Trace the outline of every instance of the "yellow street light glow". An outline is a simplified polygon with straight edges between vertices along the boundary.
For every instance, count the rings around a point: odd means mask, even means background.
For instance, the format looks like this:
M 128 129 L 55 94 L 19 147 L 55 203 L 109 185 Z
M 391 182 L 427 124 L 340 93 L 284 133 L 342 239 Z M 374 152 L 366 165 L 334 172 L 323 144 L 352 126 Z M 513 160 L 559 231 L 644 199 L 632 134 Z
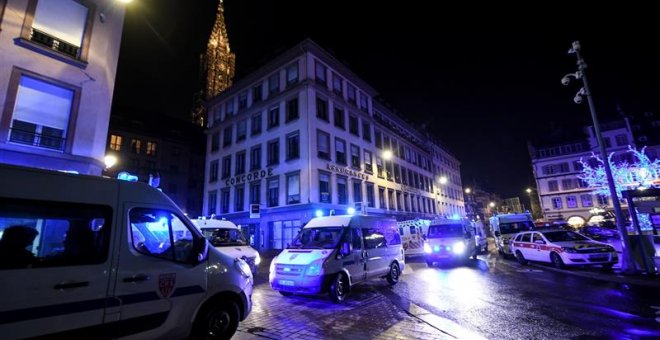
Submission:
M 466 188 L 465 191 L 465 193 L 469 194 L 471 191 L 471 189 L 470 188 Z
M 390 150 L 384 150 L 382 153 L 382 155 L 383 159 L 388 160 L 392 159 L 393 155 L 392 151 Z
M 104 161 L 106 169 L 113 167 L 117 162 L 119 160 L 113 155 L 107 155 L 104 157 Z
M 443 176 L 439 178 L 439 183 L 442 184 L 446 184 L 448 181 L 447 177 L 445 176 Z

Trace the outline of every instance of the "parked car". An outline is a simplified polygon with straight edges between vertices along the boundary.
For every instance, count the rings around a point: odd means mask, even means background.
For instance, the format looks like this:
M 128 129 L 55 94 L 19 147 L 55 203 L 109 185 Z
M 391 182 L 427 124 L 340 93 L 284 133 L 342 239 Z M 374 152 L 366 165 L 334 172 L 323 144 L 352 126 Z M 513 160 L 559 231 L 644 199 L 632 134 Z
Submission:
M 618 231 L 613 229 L 597 226 L 585 226 L 578 229 L 578 232 L 592 239 L 602 241 L 607 241 L 607 240 L 619 237 Z

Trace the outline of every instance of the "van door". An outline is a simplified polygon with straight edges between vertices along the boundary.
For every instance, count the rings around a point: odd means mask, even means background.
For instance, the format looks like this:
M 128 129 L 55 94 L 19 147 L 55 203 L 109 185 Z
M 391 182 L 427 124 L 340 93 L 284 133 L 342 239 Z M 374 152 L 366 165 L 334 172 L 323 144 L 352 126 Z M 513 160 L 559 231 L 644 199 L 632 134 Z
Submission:
M 377 228 L 362 228 L 364 246 L 366 261 L 366 266 L 367 278 L 371 278 L 383 276 L 388 272 L 389 267 L 389 259 L 386 255 L 387 251 L 385 235 Z
M 0 300 L 0 333 L 4 339 L 22 338 L 53 334 L 58 337 L 89 338 L 101 333 L 104 311 L 107 304 L 111 304 L 107 297 L 110 268 L 113 210 L 110 206 L 11 199 L 0 199 Z
M 166 208 L 128 206 L 125 211 L 128 224 L 123 230 L 113 295 L 121 305 L 115 311 L 124 326 L 113 336 L 121 336 L 138 333 L 145 337 L 152 338 L 164 335 L 174 338 L 187 336 L 191 320 L 197 307 L 205 297 L 206 289 L 205 266 L 196 259 L 195 249 L 199 249 L 199 242 L 205 242 L 195 228 L 185 223 L 186 219 Z M 171 320 L 166 327 L 161 327 L 167 320 Z
M 350 274 L 350 279 L 352 284 L 356 284 L 365 280 L 367 275 L 366 266 L 367 261 L 363 247 L 362 236 L 361 230 L 358 228 L 350 228 L 351 237 L 349 239 L 352 244 L 352 249 L 351 254 L 343 259 L 342 265 Z

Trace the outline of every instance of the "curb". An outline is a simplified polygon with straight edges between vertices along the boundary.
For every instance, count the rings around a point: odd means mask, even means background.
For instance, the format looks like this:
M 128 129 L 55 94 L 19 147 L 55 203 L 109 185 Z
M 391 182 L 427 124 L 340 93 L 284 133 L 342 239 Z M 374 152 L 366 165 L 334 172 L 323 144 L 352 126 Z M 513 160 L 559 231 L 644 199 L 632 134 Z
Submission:
M 530 263 L 527 265 L 542 269 L 556 272 L 564 274 L 582 277 L 596 280 L 624 284 L 660 288 L 660 279 L 656 279 L 653 281 L 649 281 L 649 279 L 641 279 L 633 277 L 627 277 L 615 274 L 605 275 L 601 275 L 588 272 L 583 272 L 575 270 L 571 270 L 559 269 L 549 266 L 542 265 L 534 263 Z

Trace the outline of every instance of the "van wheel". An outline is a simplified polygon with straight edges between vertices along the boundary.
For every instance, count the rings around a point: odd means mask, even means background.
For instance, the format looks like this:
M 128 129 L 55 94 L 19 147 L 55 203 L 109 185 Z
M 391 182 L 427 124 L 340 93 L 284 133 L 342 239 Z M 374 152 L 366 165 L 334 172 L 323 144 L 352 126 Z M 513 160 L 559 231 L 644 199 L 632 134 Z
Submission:
M 229 339 L 233 336 L 237 329 L 239 322 L 240 315 L 238 306 L 235 302 L 229 300 L 220 302 L 208 305 L 204 309 L 199 315 L 193 331 L 195 339 Z
M 293 295 L 293 293 L 289 292 L 281 291 L 277 291 L 283 296 L 288 297 Z
M 331 285 L 329 294 L 331 298 L 334 303 L 342 303 L 346 298 L 348 294 L 348 281 L 346 277 L 343 273 L 336 274 L 336 277 Z
M 524 257 L 522 253 L 518 250 L 517 250 L 515 255 L 518 262 L 522 265 L 527 265 L 528 263 L 528 262 Z
M 562 259 L 561 260 L 561 256 L 554 252 L 550 255 L 553 266 L 556 268 L 561 269 L 565 268 L 565 265 Z
M 426 260 L 427 265 L 428 267 L 432 267 L 433 265 L 433 261 L 429 260 Z
M 399 267 L 397 263 L 392 263 L 388 274 L 386 278 L 389 284 L 391 285 L 395 285 L 399 280 L 400 275 L 400 271 Z

